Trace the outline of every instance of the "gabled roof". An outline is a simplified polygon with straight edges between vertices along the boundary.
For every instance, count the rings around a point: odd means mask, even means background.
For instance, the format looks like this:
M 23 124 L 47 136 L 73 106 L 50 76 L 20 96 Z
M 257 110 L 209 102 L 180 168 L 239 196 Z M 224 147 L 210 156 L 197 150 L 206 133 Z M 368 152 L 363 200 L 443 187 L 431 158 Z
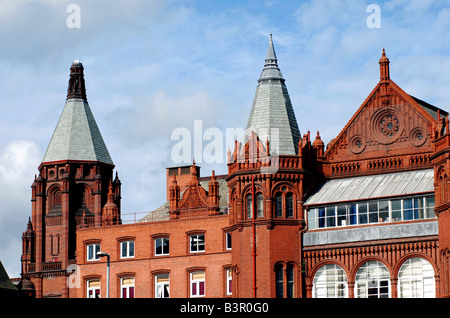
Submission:
M 256 133 L 263 144 L 269 139 L 270 152 L 282 155 L 295 155 L 298 151 L 298 143 L 300 139 L 300 133 L 289 95 L 285 85 L 285 81 L 278 66 L 272 39 L 271 35 L 264 67 L 259 78 L 246 130 L 246 143 L 252 130 Z
M 84 83 L 83 66 L 77 59 L 72 65 L 66 102 L 42 162 L 44 163 L 69 160 L 88 161 L 95 161 L 114 165 L 91 110 L 87 101 Z
M 387 90 L 387 86 L 391 90 L 390 94 L 396 93 L 406 102 L 421 115 L 424 119 L 430 123 L 436 123 L 438 118 L 438 112 L 440 117 L 447 117 L 448 113 L 415 97 L 408 94 L 391 79 L 389 75 L 389 60 L 385 55 L 384 48 L 383 50 L 383 54 L 380 60 L 380 80 L 371 92 L 341 131 L 338 136 L 329 143 L 325 152 L 324 157 L 327 157 L 328 154 L 333 151 L 333 147 L 339 147 L 339 142 L 349 128 L 364 109 L 372 98 L 379 98 L 376 94 Z

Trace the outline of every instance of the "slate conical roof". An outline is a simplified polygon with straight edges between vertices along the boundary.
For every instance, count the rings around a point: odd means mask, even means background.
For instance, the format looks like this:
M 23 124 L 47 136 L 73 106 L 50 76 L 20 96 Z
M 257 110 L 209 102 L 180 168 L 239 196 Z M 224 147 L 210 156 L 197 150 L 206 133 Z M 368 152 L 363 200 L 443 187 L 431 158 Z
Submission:
M 94 117 L 87 101 L 84 81 L 83 66 L 77 59 L 72 65 L 70 71 L 70 77 L 66 103 L 63 110 L 56 127 L 43 159 L 43 163 L 71 160 L 88 161 L 93 161 L 105 163 L 114 165 L 108 151 Z
M 300 139 L 300 133 L 293 109 L 283 76 L 278 66 L 272 39 L 272 35 L 270 35 L 270 40 L 265 61 L 265 64 L 260 76 L 248 122 L 246 130 L 246 135 L 247 141 L 252 129 L 258 135 L 262 143 L 265 144 L 267 137 L 269 140 L 270 152 L 282 155 L 296 155 L 298 152 L 298 143 Z

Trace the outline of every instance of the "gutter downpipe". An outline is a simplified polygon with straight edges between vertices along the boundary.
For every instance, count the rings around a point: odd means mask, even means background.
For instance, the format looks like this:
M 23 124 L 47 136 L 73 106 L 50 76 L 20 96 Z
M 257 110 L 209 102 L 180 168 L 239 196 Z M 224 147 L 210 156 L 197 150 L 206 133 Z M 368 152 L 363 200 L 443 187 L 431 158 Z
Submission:
M 256 284 L 256 255 L 257 257 L 256 248 L 256 227 L 255 223 L 256 213 L 256 207 L 254 179 L 254 176 L 252 176 L 252 217 L 253 237 L 252 255 L 253 259 L 253 297 L 256 298 L 257 292 L 256 294 L 257 289 Z

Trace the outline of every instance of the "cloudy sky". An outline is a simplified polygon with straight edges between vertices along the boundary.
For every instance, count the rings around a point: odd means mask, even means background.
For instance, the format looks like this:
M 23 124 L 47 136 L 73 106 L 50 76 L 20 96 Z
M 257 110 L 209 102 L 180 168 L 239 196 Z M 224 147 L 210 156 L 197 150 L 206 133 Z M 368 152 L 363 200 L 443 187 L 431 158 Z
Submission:
M 194 120 L 201 120 L 202 129 L 217 128 L 225 133 L 226 128 L 245 128 L 259 76 L 263 66 L 270 33 L 272 33 L 279 64 L 286 81 L 301 133 L 320 131 L 325 144 L 337 135 L 379 80 L 379 58 L 384 47 L 391 62 L 391 78 L 408 93 L 446 110 L 450 107 L 450 1 L 404 0 L 379 1 L 371 0 L 313 0 L 305 1 L 269 0 L 229 1 L 195 0 L 185 1 L 153 0 L 0 0 L 0 242 L 0 259 L 11 278 L 20 276 L 21 236 L 31 212 L 31 185 L 64 105 L 71 62 L 78 58 L 84 65 L 88 100 L 123 185 L 122 209 L 124 214 L 151 211 L 165 201 L 165 167 L 174 166 L 171 150 L 176 142 L 171 139 L 172 131 L 181 127 L 193 132 Z M 226 173 L 225 157 L 217 163 L 210 164 L 197 157 L 203 175 Z M 380 12 L 370 10 L 375 3 Z

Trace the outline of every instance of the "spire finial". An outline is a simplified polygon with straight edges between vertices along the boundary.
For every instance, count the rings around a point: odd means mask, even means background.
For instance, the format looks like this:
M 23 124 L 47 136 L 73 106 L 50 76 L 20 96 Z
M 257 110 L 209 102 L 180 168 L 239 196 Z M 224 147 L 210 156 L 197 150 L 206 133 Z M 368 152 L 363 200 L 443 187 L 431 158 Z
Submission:
M 270 33 L 269 45 L 268 48 L 266 58 L 266 65 L 270 64 L 275 65 L 277 65 L 277 59 L 274 48 L 273 43 L 272 37 L 272 33 Z
M 380 67 L 380 81 L 386 82 L 387 81 L 390 79 L 389 68 L 389 64 L 390 62 L 386 55 L 384 47 L 382 51 L 382 56 L 379 61 Z
M 87 100 L 86 93 L 84 77 L 84 69 L 82 64 L 79 60 L 75 60 L 72 64 L 70 70 L 70 77 L 68 86 L 67 99 L 80 99 Z

